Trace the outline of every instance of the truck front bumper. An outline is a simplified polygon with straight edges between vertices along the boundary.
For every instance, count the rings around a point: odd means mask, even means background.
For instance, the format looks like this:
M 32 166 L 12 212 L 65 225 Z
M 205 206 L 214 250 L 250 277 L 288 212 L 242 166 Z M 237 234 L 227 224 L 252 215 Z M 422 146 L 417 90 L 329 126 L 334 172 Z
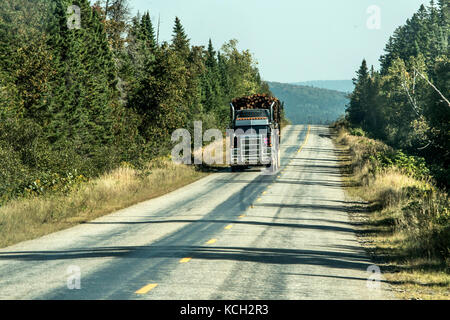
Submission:
M 272 160 L 272 152 L 271 148 L 267 148 L 265 151 L 253 150 L 244 150 L 240 148 L 231 148 L 230 163 L 232 165 L 267 165 L 271 164 Z

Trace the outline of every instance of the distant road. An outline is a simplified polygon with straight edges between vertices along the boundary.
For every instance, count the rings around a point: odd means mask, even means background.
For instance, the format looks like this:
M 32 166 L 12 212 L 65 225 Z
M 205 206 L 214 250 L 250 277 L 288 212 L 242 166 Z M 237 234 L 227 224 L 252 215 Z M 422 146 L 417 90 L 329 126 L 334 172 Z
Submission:
M 196 299 L 388 299 L 393 296 L 383 281 L 378 289 L 371 289 L 368 270 L 372 263 L 358 243 L 347 213 L 348 204 L 345 199 L 335 150 L 326 127 L 311 126 L 308 134 L 307 126 L 288 126 L 282 138 L 282 172 L 275 176 L 263 175 L 259 168 L 236 173 L 224 172 L 212 174 L 192 184 L 168 194 L 69 229 L 0 250 L 0 299 L 161 299 L 165 300 Z

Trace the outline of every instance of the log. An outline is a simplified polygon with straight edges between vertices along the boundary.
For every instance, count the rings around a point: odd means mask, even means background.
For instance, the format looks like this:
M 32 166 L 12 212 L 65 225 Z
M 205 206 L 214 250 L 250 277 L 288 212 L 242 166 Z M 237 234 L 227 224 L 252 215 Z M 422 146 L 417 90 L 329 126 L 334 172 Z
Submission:
M 276 98 L 265 94 L 254 94 L 256 95 L 242 97 L 233 99 L 232 103 L 236 110 L 236 111 L 248 109 L 270 109 L 270 106 L 275 102 L 273 107 L 274 115 L 274 121 L 279 122 L 281 118 L 281 105 L 280 101 Z

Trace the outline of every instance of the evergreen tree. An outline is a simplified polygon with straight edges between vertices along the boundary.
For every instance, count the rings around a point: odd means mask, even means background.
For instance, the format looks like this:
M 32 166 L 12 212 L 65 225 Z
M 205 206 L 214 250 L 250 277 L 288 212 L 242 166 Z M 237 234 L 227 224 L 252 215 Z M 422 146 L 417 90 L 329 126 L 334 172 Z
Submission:
M 150 50 L 154 54 L 157 49 L 156 39 L 155 35 L 149 12 L 147 11 L 142 17 L 140 26 L 140 30 L 138 33 L 141 40 L 145 41 L 146 44 L 149 51 Z
M 213 47 L 211 39 L 210 39 L 208 44 L 208 48 L 206 52 L 206 56 L 205 61 L 206 71 L 203 76 L 202 80 L 203 90 L 203 97 L 202 102 L 207 112 L 214 110 L 217 110 L 220 106 L 223 100 L 220 82 L 220 76 L 217 58 L 216 57 L 216 53 Z
M 223 93 L 224 101 L 225 99 L 224 103 L 227 101 L 231 101 L 232 97 L 230 78 L 227 63 L 225 58 L 219 51 L 218 56 L 218 69 L 221 88 L 221 92 Z
M 190 40 L 188 39 L 184 29 L 179 18 L 177 16 L 175 19 L 175 23 L 173 29 L 172 41 L 171 48 L 180 55 L 183 59 L 187 59 L 189 55 L 190 49 Z
M 187 79 L 188 75 L 186 67 L 180 57 L 164 43 L 156 53 L 155 61 L 152 64 L 151 71 L 146 72 L 135 91 L 130 100 L 130 104 L 141 116 L 143 120 L 139 129 L 146 141 L 155 148 L 156 155 L 163 146 L 167 146 L 170 139 L 171 132 L 176 129 L 186 127 L 187 121 L 187 112 L 183 97 L 180 93 L 187 91 Z
M 355 89 L 351 95 L 351 98 L 349 106 L 347 110 L 350 122 L 354 124 L 359 124 L 363 126 L 365 125 L 366 114 L 367 110 L 368 97 L 369 75 L 367 64 L 366 60 L 364 59 L 357 73 L 357 78 L 352 79 L 355 86 Z
M 51 105 L 54 118 L 46 129 L 50 139 L 55 142 L 55 148 L 65 148 L 69 142 L 79 156 L 88 158 L 95 162 L 101 157 L 104 149 L 111 145 L 113 130 L 113 113 L 118 96 L 116 87 L 117 83 L 117 77 L 112 53 L 109 47 L 106 33 L 97 10 L 92 10 L 87 0 L 82 0 L 77 3 L 81 9 L 82 29 L 67 29 L 66 14 L 61 8 L 67 7 L 64 1 L 52 8 L 56 9 L 54 22 L 61 24 L 50 28 L 59 32 L 55 37 L 61 39 L 59 47 L 55 48 L 58 65 L 58 74 L 54 80 L 53 92 L 57 97 Z M 86 160 L 88 173 L 93 174 L 99 169 L 96 164 L 90 164 Z
M 138 82 L 142 79 L 146 62 L 148 60 L 152 59 L 154 52 L 152 53 L 149 48 L 149 42 L 145 40 L 146 38 L 142 26 L 142 21 L 145 20 L 138 11 L 136 16 L 132 18 L 126 39 L 126 46 L 120 71 L 120 75 L 125 83 L 125 89 L 126 95 L 133 91 L 136 84 Z
M 206 55 L 206 59 L 205 63 L 206 67 L 210 70 L 215 70 L 217 67 L 217 62 L 216 53 L 213 46 L 211 39 L 209 39 L 207 51 Z

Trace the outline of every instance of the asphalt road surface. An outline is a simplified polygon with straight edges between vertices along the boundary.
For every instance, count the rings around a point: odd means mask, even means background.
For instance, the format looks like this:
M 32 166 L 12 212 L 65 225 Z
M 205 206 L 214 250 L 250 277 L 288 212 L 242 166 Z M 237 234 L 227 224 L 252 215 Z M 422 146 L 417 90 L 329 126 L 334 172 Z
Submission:
M 325 126 L 287 126 L 282 138 L 281 153 L 281 171 L 275 175 L 267 175 L 259 168 L 234 173 L 230 171 L 215 173 L 192 184 L 161 197 L 153 199 L 78 226 L 0 250 L 0 299 L 160 299 L 165 300 L 194 299 L 245 300 L 268 299 L 287 300 L 310 299 L 391 299 L 392 293 L 382 277 L 378 279 L 377 267 L 372 263 L 356 239 L 355 230 L 348 217 L 349 204 L 345 199 L 338 166 L 337 153 Z

